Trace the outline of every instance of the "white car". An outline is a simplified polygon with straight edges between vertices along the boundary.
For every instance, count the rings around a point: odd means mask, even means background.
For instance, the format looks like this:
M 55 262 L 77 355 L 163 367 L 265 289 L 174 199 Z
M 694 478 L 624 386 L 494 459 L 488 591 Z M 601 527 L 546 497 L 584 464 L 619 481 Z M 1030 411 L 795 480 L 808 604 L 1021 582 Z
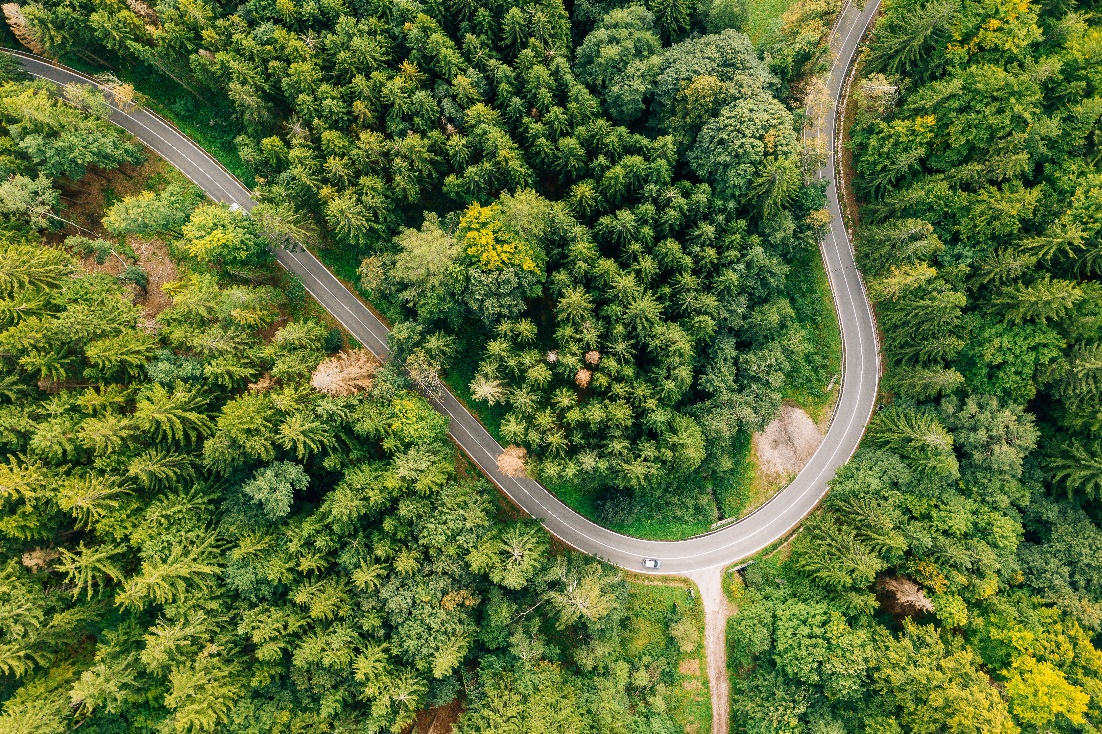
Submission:
M 643 567 L 646 569 L 658 569 L 662 566 L 660 560 L 647 558 L 648 559 L 643 559 Z

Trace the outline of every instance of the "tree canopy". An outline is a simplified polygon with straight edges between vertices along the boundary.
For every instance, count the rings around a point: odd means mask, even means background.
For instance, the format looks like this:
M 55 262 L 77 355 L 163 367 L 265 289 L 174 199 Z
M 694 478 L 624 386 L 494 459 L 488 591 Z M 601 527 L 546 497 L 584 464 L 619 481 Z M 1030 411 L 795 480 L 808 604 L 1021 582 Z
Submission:
M 397 363 L 382 366 L 363 350 L 348 349 L 301 286 L 266 259 L 266 223 L 208 203 L 192 188 L 162 171 L 143 181 L 150 186 L 94 213 L 97 239 L 72 235 L 49 217 L 0 217 L 0 732 L 72 732 L 402 732 L 421 710 L 467 696 L 472 704 L 458 727 L 472 733 L 500 731 L 494 713 L 522 709 L 530 722 L 556 711 L 564 731 L 677 731 L 684 716 L 679 692 L 681 646 L 699 641 L 698 612 L 683 591 L 654 605 L 640 604 L 619 573 L 590 559 L 552 550 L 539 524 L 507 518 L 491 488 L 446 439 L 447 421 L 416 393 Z M 507 248 L 539 224 L 507 201 L 498 208 L 473 206 L 467 229 L 484 248 L 453 253 L 493 273 L 504 263 L 523 270 L 539 253 Z M 45 173 L 46 159 L 18 158 L 21 174 L 61 194 L 42 205 L 59 218 L 79 182 Z M 171 281 L 141 256 L 158 242 L 176 257 Z M 143 168 L 114 173 L 105 160 L 95 176 L 109 182 L 150 176 Z M 656 633 L 638 647 L 628 640 L 641 623 Z M 40 89 L 8 80 L 0 94 Z M 440 271 L 407 265 L 430 281 Z M 147 287 L 167 297 L 155 309 Z M 144 273 L 146 286 L 136 287 L 130 270 Z
M 875 415 L 862 448 L 834 480 L 821 513 L 808 521 L 785 561 L 775 557 L 750 567 L 741 575 L 739 609 L 729 632 L 736 731 L 986 732 L 1090 732 L 1102 721 L 1099 566 L 1098 405 L 1093 368 L 1098 350 L 1097 245 L 1100 85 L 1097 56 L 1083 53 L 1102 37 L 1090 6 L 888 0 L 853 86 L 857 110 L 851 136 L 858 199 L 856 253 L 878 313 L 887 367 L 885 404 Z
M 332 263 L 361 262 L 362 288 L 392 320 L 408 325 L 394 349 L 430 387 L 442 378 L 472 401 L 502 440 L 525 447 L 541 480 L 578 486 L 599 504 L 628 496 L 639 508 L 690 507 L 693 522 L 708 524 L 717 516 L 708 488 L 727 480 L 733 448 L 772 418 L 787 387 L 802 381 L 820 389 L 832 379 L 814 355 L 817 335 L 786 304 L 802 289 L 788 267 L 816 244 L 823 200 L 790 110 L 774 96 L 782 85 L 730 17 L 735 10 L 668 0 L 566 7 L 558 0 L 473 6 L 335 0 L 305 7 L 254 0 L 234 9 L 204 2 L 134 9 L 114 0 L 45 0 L 22 4 L 25 30 L 49 50 L 112 60 L 133 73 L 165 78 L 222 102 L 240 131 L 233 145 L 265 201 L 293 206 L 329 232 Z M 148 219 L 181 228 L 190 255 L 218 269 L 249 268 L 260 254 L 246 219 L 212 207 L 200 207 L 187 223 L 174 220 L 172 200 L 139 201 L 107 222 L 118 231 L 138 231 Z M 690 496 L 670 502 L 672 487 L 690 487 Z

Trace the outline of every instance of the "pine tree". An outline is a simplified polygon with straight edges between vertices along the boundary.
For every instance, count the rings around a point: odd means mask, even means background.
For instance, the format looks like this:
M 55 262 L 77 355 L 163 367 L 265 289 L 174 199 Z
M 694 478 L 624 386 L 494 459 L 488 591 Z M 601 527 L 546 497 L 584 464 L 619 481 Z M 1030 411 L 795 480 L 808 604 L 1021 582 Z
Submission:
M 958 474 L 958 462 L 953 449 L 953 437 L 932 415 L 925 412 L 893 406 L 880 412 L 869 427 L 869 439 L 872 444 L 894 451 L 921 471 L 934 474 L 953 475 Z
M 1061 451 L 1046 461 L 1054 481 L 1064 484 L 1070 497 L 1075 491 L 1081 491 L 1090 499 L 1102 499 L 1102 445 L 1098 441 L 1086 443 L 1075 439 L 1071 439 L 1062 445 Z
M 122 581 L 124 576 L 116 560 L 122 551 L 105 543 L 87 548 L 82 540 L 75 553 L 61 548 L 61 558 L 55 565 L 56 571 L 66 574 L 66 582 L 72 585 L 71 593 L 74 599 L 84 593 L 89 601 L 97 590 L 102 591 L 110 585 Z
M 943 48 L 949 38 L 954 22 L 960 11 L 960 3 L 956 0 L 931 0 L 905 13 L 894 13 L 877 26 L 870 52 L 869 66 L 871 70 L 881 70 L 894 75 L 907 75 L 920 69 L 927 58 L 935 55 L 934 49 Z
M 118 507 L 122 497 L 132 493 L 129 489 L 112 477 L 103 476 L 91 473 L 81 476 L 74 476 L 61 483 L 58 489 L 57 503 L 60 509 L 70 513 L 74 518 L 78 527 L 91 528 L 94 523 Z
M 190 390 L 181 382 L 177 382 L 171 394 L 162 384 L 155 383 L 138 400 L 133 418 L 141 428 L 149 432 L 155 440 L 184 445 L 193 443 L 210 434 L 213 428 L 211 420 L 201 412 L 206 402 L 196 391 Z
M 1018 283 L 1005 289 L 991 300 L 993 305 L 1003 311 L 1005 319 L 1010 323 L 1018 324 L 1028 320 L 1044 324 L 1051 320 L 1059 320 L 1066 316 L 1084 296 L 1080 287 L 1072 281 L 1051 278 L 1047 275 L 1031 284 Z
M 125 609 L 141 609 L 151 603 L 164 605 L 181 600 L 191 592 L 208 593 L 221 570 L 217 558 L 218 551 L 215 534 L 209 534 L 195 542 L 174 544 L 164 558 L 153 557 L 143 560 L 140 571 L 126 580 L 122 589 L 116 597 L 116 603 Z

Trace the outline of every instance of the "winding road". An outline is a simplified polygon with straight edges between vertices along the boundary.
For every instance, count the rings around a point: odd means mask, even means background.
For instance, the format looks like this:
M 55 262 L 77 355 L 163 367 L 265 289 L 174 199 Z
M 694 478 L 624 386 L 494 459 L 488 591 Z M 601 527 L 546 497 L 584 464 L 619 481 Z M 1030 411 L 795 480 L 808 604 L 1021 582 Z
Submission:
M 451 419 L 450 430 L 455 441 L 503 492 L 566 544 L 636 573 L 643 573 L 643 558 L 661 558 L 661 569 L 647 573 L 680 575 L 696 580 L 705 603 L 709 666 L 714 715 L 713 734 L 727 731 L 727 678 L 725 666 L 724 632 L 727 619 L 721 581 L 723 568 L 747 558 L 784 537 L 814 510 L 828 490 L 828 482 L 856 449 L 874 409 L 880 372 L 879 351 L 874 318 L 841 215 L 835 177 L 836 120 L 848 70 L 858 45 L 880 2 L 869 0 L 863 8 L 847 2 L 831 34 L 832 69 L 826 83 L 830 100 L 815 116 L 817 124 L 804 135 L 827 140 L 827 162 L 818 174 L 828 182 L 827 199 L 832 222 L 821 246 L 842 334 L 843 366 L 840 393 L 829 430 L 810 462 L 787 487 L 749 516 L 708 533 L 679 541 L 653 541 L 624 536 L 595 524 L 564 504 L 536 481 L 505 476 L 497 468 L 497 458 L 503 450 L 477 419 L 446 391 L 434 405 Z M 114 107 L 110 119 L 182 172 L 213 199 L 251 211 L 255 203 L 249 190 L 217 161 L 167 121 L 145 108 L 128 112 Z M 362 344 L 382 359 L 387 356 L 387 327 L 309 251 L 278 250 L 276 256 L 281 265 L 301 278 L 308 292 Z M 33 77 L 59 84 L 96 82 L 85 75 L 30 54 L 12 52 Z

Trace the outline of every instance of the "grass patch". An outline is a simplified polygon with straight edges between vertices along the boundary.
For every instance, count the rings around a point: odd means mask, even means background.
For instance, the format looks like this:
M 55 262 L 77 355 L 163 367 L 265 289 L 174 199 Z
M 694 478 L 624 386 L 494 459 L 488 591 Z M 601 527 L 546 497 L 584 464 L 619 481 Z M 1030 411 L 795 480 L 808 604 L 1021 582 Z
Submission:
M 804 409 L 815 422 L 820 423 L 829 416 L 840 387 L 841 354 L 842 350 L 841 335 L 828 278 L 818 249 L 802 249 L 792 259 L 788 279 L 788 297 L 809 347 L 804 359 L 794 370 L 783 394 L 784 398 L 791 400 Z
M 714 494 L 721 518 L 726 519 L 740 517 L 751 501 L 752 487 L 756 474 L 756 466 L 752 454 L 751 433 L 741 430 L 737 435 L 734 445 L 733 467 L 714 487 Z
M 703 641 L 704 613 L 698 594 L 688 597 L 692 584 L 674 581 L 668 584 L 651 582 L 629 582 L 628 601 L 626 607 L 624 649 L 635 670 L 645 670 L 649 676 L 657 676 L 666 689 L 666 702 L 671 716 L 680 729 L 689 734 L 709 731 L 711 723 L 711 706 Z
M 752 467 L 752 472 L 747 490 L 748 500 L 740 512 L 740 517 L 745 517 L 763 505 L 791 482 L 797 474 L 791 472 L 784 474 L 765 474 L 760 469 L 760 462 L 756 452 L 752 447 L 750 455 L 747 460 Z
M 747 26 L 747 34 L 756 46 L 760 46 L 762 42 L 778 33 L 781 27 L 781 19 L 785 11 L 794 4 L 795 0 L 750 0 L 749 5 L 749 16 Z

